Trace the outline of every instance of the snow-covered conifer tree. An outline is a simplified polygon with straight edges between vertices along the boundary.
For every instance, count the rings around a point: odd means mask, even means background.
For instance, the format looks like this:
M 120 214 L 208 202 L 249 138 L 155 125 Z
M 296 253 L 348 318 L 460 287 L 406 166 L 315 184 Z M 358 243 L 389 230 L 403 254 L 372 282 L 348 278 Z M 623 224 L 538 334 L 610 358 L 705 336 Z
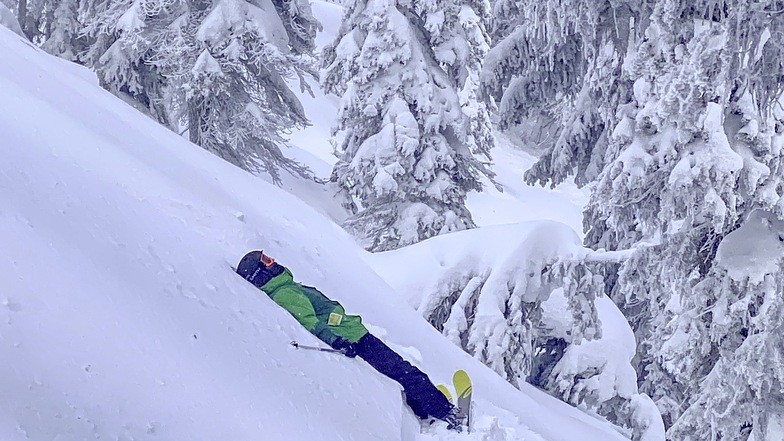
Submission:
M 782 116 L 779 104 L 784 84 L 782 46 L 770 36 L 781 34 L 784 23 L 777 2 L 740 1 L 736 2 L 663 0 L 655 3 L 638 49 L 623 67 L 634 84 L 633 94 L 617 107 L 618 122 L 612 127 L 604 159 L 608 164 L 600 175 L 586 213 L 587 244 L 597 248 L 614 249 L 637 248 L 633 256 L 620 267 L 613 295 L 634 327 L 639 344 L 636 360 L 642 390 L 655 400 L 669 429 L 668 437 L 681 440 L 743 439 L 753 430 L 756 440 L 763 439 L 782 397 L 774 385 L 779 375 L 758 366 L 760 344 L 773 351 L 765 357 L 777 357 L 781 338 L 767 331 L 777 328 L 777 311 L 763 308 L 779 282 L 774 276 L 754 280 L 727 272 L 716 257 L 732 233 L 758 221 L 757 209 L 770 224 L 782 214 Z M 755 262 L 765 250 L 750 251 L 748 258 Z
M 632 84 L 624 77 L 622 67 L 629 47 L 634 44 L 639 21 L 648 14 L 646 2 L 638 0 L 612 1 L 597 1 L 573 0 L 558 2 L 531 0 L 499 0 L 493 7 L 493 30 L 496 43 L 488 55 L 481 78 L 486 93 L 498 102 L 500 129 L 509 129 L 527 120 L 554 121 L 556 130 L 548 150 L 526 174 L 526 181 L 557 184 L 573 174 L 579 186 L 594 179 L 603 166 L 609 128 L 616 122 L 618 105 L 627 101 Z
M 231 162 L 249 169 L 257 168 L 268 173 L 276 181 L 280 180 L 277 169 L 282 168 L 307 176 L 308 169 L 285 157 L 279 149 L 283 142 L 282 132 L 308 123 L 302 105 L 286 83 L 286 78 L 298 77 L 303 81 L 302 75 L 314 73 L 309 65 L 310 59 L 293 52 L 289 44 L 288 32 L 271 1 L 250 2 L 243 0 L 218 0 L 199 24 L 195 36 L 201 50 L 192 72 L 195 81 L 187 86 L 188 128 L 192 140 Z M 298 50 L 308 51 L 308 46 L 302 42 L 315 38 L 315 29 L 306 28 L 313 23 L 308 3 L 300 2 L 308 7 L 301 17 L 311 19 L 299 25 L 296 16 L 286 15 L 287 22 L 298 25 L 291 32 L 305 32 L 298 37 Z M 290 5 L 280 11 L 291 14 Z
M 82 25 L 78 18 L 79 0 L 59 0 L 52 3 L 52 9 L 47 16 L 46 32 L 45 39 L 42 45 L 43 49 L 52 54 L 73 61 L 78 61 L 78 54 L 85 50 L 88 44 L 87 40 L 79 36 L 82 29 Z
M 622 329 L 612 329 L 612 340 L 601 341 L 603 324 L 599 317 L 596 305 L 604 295 L 606 265 L 616 265 L 627 253 L 594 252 L 581 246 L 578 237 L 569 227 L 555 223 L 540 223 L 526 231 L 520 226 L 509 227 L 504 235 L 482 235 L 480 240 L 468 240 L 464 251 L 450 249 L 446 256 L 436 241 L 420 244 L 439 264 L 426 281 L 409 288 L 424 294 L 419 310 L 430 323 L 456 344 L 520 389 L 530 383 L 573 405 L 599 413 L 631 431 L 634 440 L 659 441 L 663 439 L 664 428 L 654 403 L 646 396 L 638 393 L 635 373 L 631 363 L 635 350 L 633 338 L 621 338 Z M 618 325 L 611 321 L 611 329 Z M 501 237 L 502 243 L 493 241 Z
M 671 439 L 697 440 L 702 439 L 741 439 L 753 433 L 753 440 L 773 440 L 780 436 L 779 429 L 784 420 L 780 405 L 784 396 L 781 386 L 784 382 L 784 337 L 784 304 L 780 295 L 784 290 L 784 222 L 770 210 L 754 210 L 740 227 L 727 235 L 718 246 L 714 263 L 707 277 L 695 285 L 691 293 L 683 302 L 683 311 L 676 317 L 671 337 L 665 340 L 666 347 L 659 352 L 665 372 L 671 372 L 680 383 L 695 388 L 687 397 L 686 406 L 669 431 Z M 779 149 L 784 148 L 784 139 L 778 139 Z M 684 338 L 690 344 L 683 344 L 679 338 Z
M 315 43 L 316 33 L 322 28 L 319 22 L 313 17 L 310 4 L 308 0 L 272 0 L 288 36 L 288 44 L 292 53 L 299 55 L 311 55 L 315 47 Z
M 663 0 L 651 2 L 614 2 L 594 15 L 573 2 L 523 7 L 519 27 L 498 26 L 509 35 L 494 48 L 483 75 L 483 83 L 501 102 L 502 121 L 512 125 L 555 102 L 561 135 L 553 147 L 526 176 L 531 181 L 558 183 L 571 173 L 584 184 L 601 169 L 585 218 L 588 246 L 613 250 L 636 248 L 632 257 L 620 266 L 612 295 L 630 320 L 639 343 L 635 366 L 641 379 L 640 389 L 655 400 L 669 429 L 668 438 L 681 440 L 743 439 L 753 432 L 755 440 L 767 439 L 766 430 L 778 424 L 779 374 L 762 367 L 758 361 L 778 358 L 777 311 L 762 305 L 775 304 L 777 260 L 764 278 L 734 275 L 717 263 L 717 252 L 732 233 L 763 217 L 770 226 L 782 217 L 782 123 L 781 92 L 784 87 L 784 51 L 776 35 L 784 35 L 781 1 L 699 1 Z M 769 259 L 762 247 L 749 253 L 750 260 Z M 599 88 L 585 87 L 589 78 L 604 79 Z M 613 41 L 593 47 L 592 57 L 584 45 Z M 764 345 L 772 351 L 763 357 L 759 352 Z M 573 24 L 587 20 L 588 28 Z
M 191 33 L 192 20 L 196 11 L 186 0 L 138 0 L 130 1 L 104 0 L 83 0 L 81 7 L 82 15 L 87 18 L 84 31 L 93 42 L 82 57 L 82 61 L 95 69 L 102 86 L 151 116 L 173 130 L 178 130 L 178 119 L 172 95 L 187 79 L 187 68 L 192 63 L 197 49 Z
M 53 54 L 71 60 L 76 60 L 76 55 L 85 48 L 85 41 L 78 37 L 83 25 L 78 21 L 78 12 L 80 0 L 4 0 L 5 4 L 15 12 L 24 34 L 32 41 L 41 45 L 44 49 Z
M 608 140 L 622 106 L 627 103 L 633 85 L 623 68 L 628 52 L 634 47 L 639 31 L 639 21 L 646 16 L 648 4 L 640 1 L 600 2 L 577 0 L 561 2 L 548 2 L 521 0 L 500 0 L 494 4 L 492 30 L 497 42 L 487 56 L 481 78 L 485 92 L 498 103 L 500 128 L 515 130 L 518 126 L 552 131 L 552 135 L 544 138 L 551 143 L 537 163 L 526 174 L 527 181 L 556 184 L 575 174 L 578 185 L 584 185 L 596 178 L 604 164 Z M 613 363 L 599 357 L 591 362 L 579 362 L 568 346 L 563 351 L 544 349 L 545 365 L 539 368 L 541 379 L 534 375 L 529 380 L 572 404 L 593 409 L 617 424 L 632 429 L 634 439 L 649 439 L 661 424 L 648 397 L 623 387 L 614 390 L 596 386 L 605 382 L 600 378 L 612 375 Z M 586 268 L 581 266 L 564 271 L 564 277 L 579 285 Z M 613 264 L 590 270 L 601 275 Z M 556 340 L 547 343 L 548 347 L 561 348 Z
M 449 0 L 412 1 L 398 0 L 356 0 L 349 5 L 339 36 L 333 45 L 326 49 L 324 84 L 326 91 L 344 96 L 334 132 L 340 159 L 333 171 L 332 180 L 337 183 L 346 206 L 354 213 L 344 224 L 367 249 L 378 251 L 404 246 L 438 234 L 473 227 L 474 223 L 465 205 L 466 192 L 481 189 L 480 173 L 492 177 L 482 160 L 488 161 L 493 141 L 486 107 L 477 100 L 478 73 L 482 56 L 488 47 L 482 19 L 487 10 L 486 3 Z
M 124 95 L 161 122 L 175 130 L 186 129 L 191 140 L 231 162 L 247 169 L 267 172 L 278 183 L 280 168 L 305 176 L 311 176 L 307 168 L 284 156 L 280 148 L 284 142 L 283 134 L 290 129 L 308 124 L 302 106 L 285 81 L 294 77 L 306 88 L 304 77 L 316 75 L 311 56 L 317 25 L 306 0 L 277 1 L 265 0 L 136 0 L 130 3 L 113 1 L 93 2 L 85 8 L 93 18 L 86 31 L 97 40 L 85 57 L 88 63 L 95 66 L 105 87 L 120 95 Z
M 42 28 L 45 17 L 45 6 L 46 0 L 17 0 L 11 4 L 10 0 L 4 0 L 9 8 L 15 13 L 24 35 L 32 41 L 38 40 L 42 34 Z

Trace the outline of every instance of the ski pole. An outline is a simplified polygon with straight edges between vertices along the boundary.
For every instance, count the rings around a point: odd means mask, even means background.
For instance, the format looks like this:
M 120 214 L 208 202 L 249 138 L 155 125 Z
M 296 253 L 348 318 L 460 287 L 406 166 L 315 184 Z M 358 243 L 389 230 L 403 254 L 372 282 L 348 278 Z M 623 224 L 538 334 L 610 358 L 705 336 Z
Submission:
M 342 353 L 342 351 L 330 348 L 315 346 L 304 345 L 300 344 L 296 341 L 291 341 L 290 344 L 298 349 L 302 349 L 318 351 L 324 352 L 335 353 Z

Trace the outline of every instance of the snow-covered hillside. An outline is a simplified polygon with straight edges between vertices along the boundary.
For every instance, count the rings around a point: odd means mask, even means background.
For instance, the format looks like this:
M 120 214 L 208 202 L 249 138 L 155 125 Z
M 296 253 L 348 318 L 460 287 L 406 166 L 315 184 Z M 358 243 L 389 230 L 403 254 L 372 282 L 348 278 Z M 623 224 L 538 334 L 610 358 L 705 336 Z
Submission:
M 602 440 L 624 439 L 609 425 L 532 388 L 520 392 L 432 329 L 362 258 L 364 252 L 330 219 L 294 196 L 224 162 L 150 120 L 94 84 L 87 72 L 44 54 L 0 26 L 0 97 L 0 151 L 0 339 L 0 439 L 5 440 L 363 440 Z M 318 287 L 364 318 L 373 332 L 424 369 L 435 382 L 446 382 L 456 367 L 466 368 L 473 377 L 477 399 L 476 432 L 457 435 L 439 428 L 423 432 L 402 405 L 399 387 L 358 359 L 293 350 L 290 340 L 317 343 L 295 320 L 230 270 L 247 250 L 262 248 L 292 270 L 298 280 Z

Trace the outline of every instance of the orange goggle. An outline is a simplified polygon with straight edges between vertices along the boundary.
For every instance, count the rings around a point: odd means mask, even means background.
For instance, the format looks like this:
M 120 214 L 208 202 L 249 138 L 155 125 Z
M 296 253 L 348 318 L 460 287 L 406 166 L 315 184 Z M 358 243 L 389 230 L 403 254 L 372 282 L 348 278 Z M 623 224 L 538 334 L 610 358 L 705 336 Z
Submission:
M 269 256 L 265 255 L 262 250 L 261 254 L 260 261 L 265 267 L 269 267 L 275 263 L 274 259 Z

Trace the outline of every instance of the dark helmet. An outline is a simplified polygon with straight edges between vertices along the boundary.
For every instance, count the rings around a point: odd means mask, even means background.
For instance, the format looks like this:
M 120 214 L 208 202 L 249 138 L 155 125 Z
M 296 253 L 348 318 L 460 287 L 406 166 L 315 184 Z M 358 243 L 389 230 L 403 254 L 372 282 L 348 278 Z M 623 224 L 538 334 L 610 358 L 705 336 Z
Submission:
M 243 257 L 237 266 L 236 272 L 241 276 L 259 288 L 265 284 L 273 277 L 283 272 L 283 267 L 275 262 L 273 259 L 263 253 L 263 251 L 251 251 Z
M 241 276 L 247 280 L 250 281 L 254 272 L 259 268 L 261 262 L 261 258 L 264 252 L 260 251 L 251 251 L 244 256 L 241 260 L 237 266 L 236 272 Z

